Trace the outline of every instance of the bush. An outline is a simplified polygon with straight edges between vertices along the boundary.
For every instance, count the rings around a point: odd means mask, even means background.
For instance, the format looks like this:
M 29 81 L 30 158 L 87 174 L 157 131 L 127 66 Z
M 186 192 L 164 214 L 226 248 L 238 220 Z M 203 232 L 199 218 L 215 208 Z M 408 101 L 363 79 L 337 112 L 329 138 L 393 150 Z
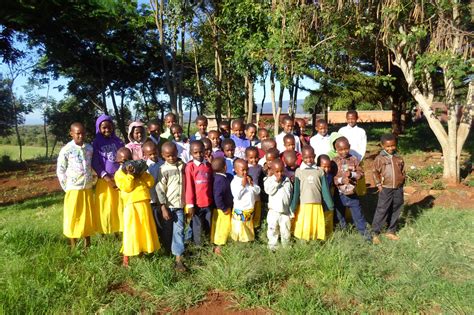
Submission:
M 441 174 L 442 176 L 443 170 L 443 166 L 441 165 L 433 165 L 428 167 L 420 168 L 415 168 L 408 170 L 406 174 L 407 180 L 408 182 L 415 183 L 420 183 L 425 182 L 428 178 L 432 178 L 434 179 L 439 178 Z

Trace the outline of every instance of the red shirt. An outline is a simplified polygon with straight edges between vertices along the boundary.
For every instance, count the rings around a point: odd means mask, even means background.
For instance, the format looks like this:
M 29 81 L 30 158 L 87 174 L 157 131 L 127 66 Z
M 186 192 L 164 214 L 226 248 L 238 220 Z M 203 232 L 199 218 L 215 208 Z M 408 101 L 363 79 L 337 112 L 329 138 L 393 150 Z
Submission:
M 213 182 L 213 175 L 211 166 L 207 161 L 202 162 L 198 165 L 195 164 L 197 163 L 193 160 L 187 163 L 185 171 L 185 199 L 186 205 L 191 205 L 196 206 L 201 208 L 210 206 L 213 202 L 212 196 L 213 188 L 212 184 Z
M 301 165 L 302 161 L 302 154 L 296 151 L 295 150 L 296 156 L 296 164 L 298 168 Z M 280 155 L 281 160 L 282 160 L 286 167 L 286 164 L 284 160 L 283 154 L 285 153 L 283 151 Z

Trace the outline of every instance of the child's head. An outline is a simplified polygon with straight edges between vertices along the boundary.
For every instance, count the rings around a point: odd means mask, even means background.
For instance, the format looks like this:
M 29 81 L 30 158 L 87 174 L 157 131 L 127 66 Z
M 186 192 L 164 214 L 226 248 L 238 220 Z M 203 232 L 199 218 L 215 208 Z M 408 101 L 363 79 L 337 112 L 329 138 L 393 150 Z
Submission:
M 153 141 L 149 140 L 142 145 L 142 147 L 143 153 L 146 159 L 150 160 L 156 163 L 157 162 L 159 157 L 158 153 L 158 149 L 156 145 Z
M 203 142 L 199 141 L 200 140 L 195 140 L 190 143 L 190 153 L 194 160 L 196 160 L 200 162 L 203 162 L 204 158 L 204 146 Z
M 283 153 L 283 158 L 285 166 L 290 169 L 294 171 L 298 167 L 297 164 L 297 160 L 296 151 L 292 150 L 288 150 Z
M 226 162 L 224 158 L 222 157 L 217 157 L 213 159 L 211 163 L 212 169 L 214 173 L 226 173 Z
M 258 149 L 255 147 L 250 146 L 252 147 L 247 147 L 245 151 L 246 160 L 247 160 L 249 165 L 253 165 L 254 166 L 258 164 L 259 156 Z
M 175 143 L 174 143 L 170 141 L 166 141 L 161 147 L 161 154 L 163 158 L 166 162 L 170 164 L 174 164 L 177 162 L 178 158 L 178 151 Z
M 247 177 L 248 173 L 248 162 L 242 159 L 236 159 L 233 164 L 234 170 L 237 175 L 241 177 Z
M 218 127 L 220 132 L 224 139 L 225 138 L 229 138 L 230 136 L 230 122 L 225 120 L 224 120 L 220 122 Z
M 358 114 L 356 110 L 348 110 L 346 114 L 346 120 L 349 126 L 354 127 L 357 123 L 358 118 Z
M 326 174 L 330 173 L 331 171 L 331 160 L 328 155 L 322 154 L 323 155 L 319 155 L 317 159 L 317 166 L 318 166 L 323 169 Z
M 274 148 L 271 148 L 266 152 L 265 157 L 266 162 L 271 162 L 279 158 L 279 153 L 278 149 Z
M 84 144 L 84 139 L 86 134 L 85 129 L 82 123 L 76 122 L 70 125 L 70 135 L 76 145 L 81 146 Z
M 232 139 L 228 138 L 227 138 L 222 141 L 222 150 L 224 154 L 227 158 L 234 158 L 235 149 L 236 147 L 235 143 Z
M 395 153 L 397 149 L 397 141 L 396 137 L 392 134 L 385 134 L 381 136 L 381 145 L 386 152 L 391 155 Z
M 278 182 L 280 181 L 284 174 L 284 164 L 280 159 L 276 159 L 270 163 L 270 168 L 273 174 L 276 178 Z
M 132 155 L 131 151 L 127 148 L 126 147 L 122 147 L 118 149 L 116 155 L 116 162 L 120 164 L 122 164 L 127 161 L 132 160 Z
M 114 130 L 114 126 L 111 120 L 105 120 L 100 123 L 99 128 L 100 133 L 106 138 L 110 138 L 113 134 Z
M 302 156 L 303 162 L 307 165 L 313 165 L 315 161 L 315 153 L 313 148 L 309 145 L 305 145 L 302 149 Z
M 177 118 L 175 114 L 173 113 L 167 113 L 164 118 L 165 124 L 165 125 L 167 128 L 171 128 L 171 126 L 177 123 Z
M 316 120 L 315 129 L 319 135 L 324 136 L 326 136 L 328 132 L 328 125 L 326 121 L 327 120 L 321 119 Z
M 201 141 L 203 142 L 204 146 L 204 154 L 206 158 L 210 157 L 212 154 L 212 145 L 211 141 L 207 138 L 202 138 Z
M 231 125 L 232 131 L 232 133 L 236 136 L 240 138 L 244 135 L 244 124 L 243 120 L 239 119 L 234 119 L 236 120 L 233 120 Z
M 297 128 L 299 129 L 301 134 L 304 134 L 306 127 L 306 120 L 302 118 L 296 118 L 295 121 L 295 128 Z
M 206 134 L 207 127 L 208 125 L 208 121 L 206 117 L 202 115 L 201 115 L 196 118 L 195 122 L 198 129 L 198 132 L 202 135 Z
M 250 140 L 254 140 L 256 136 L 257 128 L 255 124 L 251 123 L 250 123 L 245 126 L 245 131 L 246 139 Z
M 292 133 L 294 128 L 294 120 L 290 115 L 289 117 L 288 115 L 283 117 L 281 124 L 282 127 L 284 132 L 287 133 Z
M 270 149 L 278 147 L 275 140 L 271 138 L 267 138 L 261 142 L 261 149 L 265 152 L 266 152 Z
M 258 139 L 262 142 L 264 140 L 269 138 L 269 134 L 268 130 L 264 128 L 260 128 L 259 130 L 258 128 Z
M 161 125 L 160 121 L 156 120 L 152 120 L 148 122 L 147 126 L 149 135 L 155 138 L 159 138 L 161 133 Z
M 350 145 L 348 140 L 344 137 L 341 137 L 337 139 L 334 145 L 337 153 L 338 153 L 339 157 L 345 158 L 348 157 L 350 150 Z
M 177 124 L 172 124 L 170 128 L 170 132 L 172 135 L 174 140 L 177 141 L 181 141 L 182 139 L 183 129 L 181 125 Z
M 212 144 L 212 148 L 220 148 L 221 141 L 220 140 L 220 135 L 219 131 L 215 130 L 212 130 L 208 132 L 208 138 L 211 142 Z
M 129 128 L 128 137 L 131 142 L 135 142 L 142 143 L 146 140 L 145 126 L 142 122 L 138 121 L 134 122 L 132 122 L 129 126 Z
M 283 141 L 284 145 L 286 151 L 294 151 L 295 149 L 295 138 L 293 134 L 287 134 L 283 137 Z

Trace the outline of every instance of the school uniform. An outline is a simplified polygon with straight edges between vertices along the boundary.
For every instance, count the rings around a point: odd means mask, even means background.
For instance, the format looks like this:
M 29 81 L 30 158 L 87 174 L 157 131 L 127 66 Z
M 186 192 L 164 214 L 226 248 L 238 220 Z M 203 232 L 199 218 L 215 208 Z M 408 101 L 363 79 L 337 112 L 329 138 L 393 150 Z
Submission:
M 241 138 L 236 136 L 236 135 L 233 134 L 229 137 L 234 141 L 235 145 L 235 154 L 234 152 L 235 157 L 243 159 L 245 159 L 245 152 L 246 148 L 250 147 L 250 141 L 245 138 Z
M 214 203 L 216 207 L 213 211 L 211 230 L 211 243 L 218 245 L 225 245 L 227 241 L 231 231 L 232 209 L 233 203 L 231 189 L 230 185 L 233 178 L 233 176 L 229 174 L 219 173 L 214 173 L 213 190 Z
M 348 125 L 339 129 L 338 133 L 347 138 L 351 147 L 352 152 L 351 153 L 357 158 L 360 163 L 365 156 L 367 144 L 367 138 L 365 130 L 361 128 L 356 125 L 352 127 Z
M 278 152 L 283 152 L 286 150 L 283 139 L 283 138 L 288 134 L 283 131 L 275 137 L 276 145 L 277 143 L 277 149 L 280 151 Z M 302 153 L 301 152 L 301 143 L 299 137 L 293 134 L 295 141 L 295 151 Z
M 263 172 L 263 168 L 261 165 L 257 164 L 258 165 L 253 165 L 249 164 L 248 174 L 252 179 L 255 185 L 259 186 L 261 189 L 263 186 L 263 179 L 264 175 Z M 256 228 L 260 227 L 261 223 L 262 213 L 262 203 L 260 194 L 258 194 L 255 199 L 254 211 L 253 218 L 254 228 Z M 260 190 L 263 191 L 263 189 Z
M 256 196 L 260 193 L 260 187 L 257 185 L 251 186 L 248 184 L 242 187 L 242 177 L 235 176 L 231 183 L 231 190 L 233 198 L 232 225 L 231 236 L 234 241 L 245 242 L 249 242 L 255 239 L 253 220 L 253 216 Z
M 318 133 L 312 137 L 311 138 L 309 142 L 311 146 L 314 150 L 315 151 L 316 159 L 321 155 L 328 155 L 329 151 L 331 150 L 330 143 L 330 137 L 328 133 L 324 136 L 323 136 Z

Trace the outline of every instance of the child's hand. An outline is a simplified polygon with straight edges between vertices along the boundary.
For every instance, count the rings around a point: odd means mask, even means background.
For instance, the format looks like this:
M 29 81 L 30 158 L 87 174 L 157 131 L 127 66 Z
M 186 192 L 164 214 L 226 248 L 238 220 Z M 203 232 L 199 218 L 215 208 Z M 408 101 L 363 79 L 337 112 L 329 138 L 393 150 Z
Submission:
M 246 186 L 248 181 L 247 177 L 243 177 L 242 180 L 242 186 L 245 187 Z
M 278 183 L 282 182 L 282 178 L 283 178 L 281 173 L 277 173 L 276 175 L 275 173 L 275 178 Z
M 383 188 L 382 185 L 377 185 L 377 189 L 379 193 L 382 192 Z
M 135 170 L 134 166 L 130 164 L 128 165 L 126 165 L 125 169 L 128 174 L 134 174 Z
M 349 170 L 344 172 L 343 171 L 343 176 L 349 178 L 351 177 L 351 171 Z
M 114 180 L 110 175 L 107 175 L 103 177 L 103 178 L 109 186 L 110 187 L 113 189 L 117 189 L 117 188 L 116 184 Z
M 169 209 L 165 206 L 167 205 L 161 205 L 161 209 L 163 218 L 167 221 L 171 219 L 171 215 Z
M 254 184 L 253 180 L 251 176 L 247 176 L 247 180 L 250 186 L 254 186 Z
M 294 184 L 295 177 L 294 175 L 289 177 L 292 184 L 293 182 Z
M 188 207 L 188 216 L 192 217 L 192 215 L 193 217 L 195 213 L 195 209 L 194 207 L 190 207 L 189 209 Z
M 342 180 L 343 184 L 347 184 L 346 185 L 350 183 L 350 179 L 348 177 L 344 177 Z

